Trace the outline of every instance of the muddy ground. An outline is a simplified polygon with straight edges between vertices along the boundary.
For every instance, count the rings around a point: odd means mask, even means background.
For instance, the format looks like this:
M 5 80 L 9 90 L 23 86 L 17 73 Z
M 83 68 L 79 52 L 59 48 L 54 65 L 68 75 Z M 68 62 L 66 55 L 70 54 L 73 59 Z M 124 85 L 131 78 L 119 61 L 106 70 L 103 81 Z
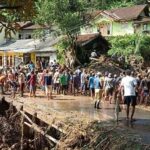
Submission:
M 63 150 L 69 149 L 70 150 L 76 149 L 77 150 L 93 150 L 91 149 L 100 150 L 98 149 L 105 150 L 128 150 L 132 149 L 143 150 L 143 149 L 148 150 L 150 149 L 150 145 L 143 144 L 140 136 L 127 129 L 119 127 L 114 121 L 89 121 L 87 116 L 76 117 L 79 115 L 73 113 L 68 116 L 64 117 L 61 122 L 56 119 L 52 123 L 57 122 L 57 126 L 65 131 L 64 133 L 58 134 L 52 130 L 50 125 L 42 125 L 38 122 L 36 122 L 39 127 L 46 133 L 47 133 L 59 141 L 57 144 L 54 143 L 46 138 L 46 136 L 42 135 L 38 132 L 35 132 L 32 128 L 27 128 L 24 124 L 25 121 L 27 121 L 17 110 L 6 102 L 2 102 L 1 100 L 0 107 L 0 146 L 0 150 L 44 150 L 48 149 Z

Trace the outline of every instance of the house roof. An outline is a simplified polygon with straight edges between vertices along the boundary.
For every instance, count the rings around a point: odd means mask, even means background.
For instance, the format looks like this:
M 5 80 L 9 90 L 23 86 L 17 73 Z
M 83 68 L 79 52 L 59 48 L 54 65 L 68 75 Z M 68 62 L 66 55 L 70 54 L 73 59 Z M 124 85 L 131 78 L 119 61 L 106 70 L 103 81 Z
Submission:
M 121 21 L 122 20 L 130 20 L 137 19 L 141 13 L 147 6 L 146 4 L 142 5 L 137 5 L 130 7 L 126 7 L 110 10 L 106 10 L 101 13 L 104 14 L 115 20 Z
M 17 22 L 18 26 L 19 24 L 20 29 L 26 30 L 30 30 L 39 29 L 48 28 L 48 26 L 47 25 L 43 25 L 35 24 L 30 21 L 25 21 L 27 22 Z
M 101 10 L 97 10 L 90 13 L 92 19 L 98 16 L 102 11 Z
M 17 23 L 20 27 L 21 30 L 23 28 L 26 27 L 33 25 L 34 24 L 30 21 L 25 21 L 27 22 L 17 22 Z
M 89 34 L 79 35 L 77 38 L 77 43 L 82 45 L 82 46 L 88 43 L 93 40 L 99 36 L 99 33 L 95 33 L 97 34 Z
M 39 52 L 44 51 L 53 51 L 53 52 L 57 50 L 53 47 L 58 41 L 59 41 L 61 37 L 57 38 L 47 38 L 45 41 L 30 39 L 21 40 L 11 41 L 1 45 L 0 48 L 1 51 L 10 51 L 26 53 L 29 52 L 34 51 L 38 52 L 39 50 Z
M 28 30 L 39 29 L 47 28 L 49 27 L 45 25 L 43 26 L 38 24 L 34 24 L 23 28 L 24 30 Z

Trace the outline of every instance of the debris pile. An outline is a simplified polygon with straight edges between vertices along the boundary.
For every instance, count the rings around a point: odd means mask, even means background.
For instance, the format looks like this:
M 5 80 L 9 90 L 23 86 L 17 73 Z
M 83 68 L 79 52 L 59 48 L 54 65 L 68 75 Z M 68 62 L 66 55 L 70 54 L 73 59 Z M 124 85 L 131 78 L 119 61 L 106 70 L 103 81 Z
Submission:
M 54 144 L 47 140 L 44 135 L 39 134 L 41 133 L 35 132 L 32 128 L 29 128 L 24 124 L 26 120 L 22 114 L 18 111 L 16 109 L 12 104 L 10 104 L 3 99 L 0 102 L 0 110 L 1 108 L 0 117 L 0 150 L 40 150 L 38 149 L 43 150 L 46 148 L 49 148 L 54 147 Z
M 127 129 L 117 126 L 115 122 L 111 121 L 98 120 L 96 121 L 90 121 L 89 116 L 87 117 L 80 113 L 80 119 L 78 113 L 71 113 L 62 119 L 56 117 L 49 125 L 45 124 L 42 125 L 42 122 L 36 118 L 33 119 L 28 116 L 22 109 L 18 111 L 10 104 L 8 108 L 8 103 L 3 100 L 3 102 L 0 102 L 0 110 L 2 107 L 4 112 L 0 114 L 0 150 L 51 150 L 49 149 L 64 150 L 66 149 L 71 150 L 77 149 L 84 150 L 88 150 L 92 149 L 99 150 L 124 150 L 129 149 L 150 150 L 150 145 L 143 145 L 141 141 L 142 141 L 139 135 L 136 135 Z
M 88 68 L 91 69 L 98 70 L 102 72 L 103 73 L 109 70 L 111 73 L 119 74 L 120 72 L 124 71 L 124 67 L 123 69 L 122 64 L 120 64 L 117 62 L 116 62 L 110 58 L 104 55 L 100 55 L 102 56 L 96 59 L 93 59 L 89 65 Z
M 150 62 L 144 62 L 143 58 L 139 56 L 140 57 L 134 56 L 131 55 L 130 57 L 126 58 L 126 61 L 120 60 L 120 61 L 116 58 L 106 57 L 108 56 L 102 55 L 98 58 L 94 58 L 92 59 L 90 65 L 89 63 L 89 68 L 92 69 L 100 70 L 102 72 L 108 71 L 108 70 L 112 73 L 118 74 L 118 73 L 127 70 L 125 69 L 130 69 L 134 71 L 139 71 L 137 72 L 142 73 L 143 70 L 146 70 L 150 63 Z
M 61 142 L 60 147 L 57 147 L 58 150 L 61 149 L 71 149 L 69 150 L 75 149 L 79 149 L 84 150 L 88 149 L 103 150 L 117 150 L 136 149 L 143 150 L 141 149 L 149 150 L 150 148 L 150 146 L 142 145 L 140 137 L 136 135 L 130 133 L 125 130 L 111 124 L 102 122 L 94 121 L 96 122 L 91 122 L 90 124 L 84 125 L 82 127 L 81 123 L 80 125 L 73 126 L 72 130 L 68 131 L 68 134 L 61 139 L 60 144 Z
M 5 112 L 6 112 L 4 116 L 4 113 L 1 113 L 0 120 L 0 149 L 5 150 L 3 149 L 8 149 L 10 148 L 12 150 L 12 149 L 16 149 L 19 148 L 20 138 L 21 138 L 21 134 L 20 130 L 21 132 L 20 119 L 20 115 L 16 113 L 14 114 L 12 107 L 10 106 L 8 110 L 6 111 L 2 110 Z M 4 100 L 2 103 L 1 101 L 1 106 L 3 106 L 3 110 L 4 109 L 8 107 L 5 107 L 7 103 Z

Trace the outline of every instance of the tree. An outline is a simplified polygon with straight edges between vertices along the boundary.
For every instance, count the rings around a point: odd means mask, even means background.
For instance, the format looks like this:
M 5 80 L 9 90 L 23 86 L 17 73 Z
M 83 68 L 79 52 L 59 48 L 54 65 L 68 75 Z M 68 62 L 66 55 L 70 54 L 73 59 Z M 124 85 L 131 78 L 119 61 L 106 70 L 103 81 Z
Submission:
M 89 8 L 89 2 L 88 4 L 87 0 L 75 0 L 77 1 L 71 0 L 50 0 L 52 1 L 46 0 L 38 0 L 37 4 L 36 2 L 37 15 L 35 19 L 36 22 L 40 24 L 46 24 L 56 26 L 59 28 L 62 34 L 67 36 L 67 39 L 69 42 L 70 47 L 68 49 L 71 51 L 72 55 L 76 61 L 78 61 L 76 57 L 76 42 L 77 36 L 79 32 L 81 26 L 85 24 L 86 21 L 84 16 L 87 11 L 87 8 Z
M 129 57 L 133 55 L 140 58 L 141 56 L 145 61 L 149 61 L 150 59 L 150 36 L 148 35 L 143 35 L 141 36 L 136 34 L 134 35 L 129 35 L 123 36 L 111 37 L 108 39 L 111 44 L 111 48 L 108 52 L 109 56 L 110 55 L 116 54 L 122 56 L 120 55 L 127 57 Z
M 35 15 L 35 11 L 34 7 L 35 1 L 33 0 L 1 0 L 0 3 L 0 33 L 3 30 L 5 30 L 5 37 L 11 37 L 11 32 L 15 33 L 19 28 L 19 24 L 16 22 L 21 21 L 25 21 L 32 20 L 34 15 Z

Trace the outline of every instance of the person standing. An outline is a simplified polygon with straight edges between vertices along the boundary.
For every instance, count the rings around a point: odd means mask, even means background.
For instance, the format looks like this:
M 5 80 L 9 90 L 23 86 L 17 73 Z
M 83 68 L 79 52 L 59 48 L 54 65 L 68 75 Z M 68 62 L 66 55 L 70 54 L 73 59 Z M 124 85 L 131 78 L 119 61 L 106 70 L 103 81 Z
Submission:
M 147 105 L 149 97 L 150 87 L 150 80 L 147 78 L 149 77 L 147 73 L 145 76 L 144 74 L 144 77 L 141 82 L 140 84 L 141 94 L 140 104 L 142 104 L 144 101 L 145 105 Z
M 46 74 L 44 76 L 44 80 L 45 90 L 48 100 L 52 99 L 52 72 L 50 72 L 47 70 L 46 69 Z
M 32 71 L 35 69 L 35 66 L 31 60 L 28 66 L 29 70 Z
M 36 76 L 34 72 L 35 71 L 31 71 L 31 75 L 29 81 L 28 81 L 30 88 L 30 98 L 32 95 L 33 93 L 33 97 L 35 97 L 36 89 Z
M 80 78 L 78 73 L 76 71 L 73 76 L 73 91 L 74 97 L 76 94 L 77 96 L 79 92 L 80 82 Z
M 85 94 L 86 90 L 85 92 L 86 88 L 86 80 L 87 74 L 85 69 L 83 69 L 83 71 L 81 75 L 81 92 L 84 96 Z
M 59 94 L 60 92 L 60 82 L 59 78 L 60 74 L 58 69 L 57 68 L 55 74 L 54 72 L 53 81 L 54 87 L 53 87 L 56 94 Z
M 131 71 L 129 70 L 126 71 L 126 76 L 124 77 L 123 78 L 120 85 L 121 85 L 121 90 L 123 90 L 124 96 L 124 102 L 127 106 L 126 113 L 126 119 L 129 120 L 129 114 L 130 108 L 130 104 L 132 105 L 131 120 L 131 122 L 134 121 L 133 117 L 134 115 L 136 103 L 136 92 L 137 82 L 135 78 L 131 76 Z
M 20 96 L 23 97 L 24 90 L 25 84 L 25 76 L 23 72 L 24 71 L 20 71 L 20 73 L 18 79 L 20 90 Z
M 100 75 L 98 72 L 94 80 L 95 96 L 95 103 L 94 108 L 100 109 L 100 105 L 99 107 L 100 103 L 100 92 L 101 86 L 100 79 Z
M 4 84 L 6 83 L 7 77 L 7 76 L 0 71 L 0 93 L 1 95 L 4 94 Z
M 110 104 L 111 104 L 112 99 L 113 95 L 113 89 L 114 91 L 113 82 L 112 74 L 110 73 L 109 72 L 108 76 L 105 77 L 105 82 L 104 86 L 105 90 L 105 101 L 109 100 Z
M 95 93 L 94 88 L 94 84 L 95 74 L 94 73 L 90 73 L 89 83 L 88 84 L 90 91 L 90 95 L 93 100 L 94 100 L 94 95 Z

